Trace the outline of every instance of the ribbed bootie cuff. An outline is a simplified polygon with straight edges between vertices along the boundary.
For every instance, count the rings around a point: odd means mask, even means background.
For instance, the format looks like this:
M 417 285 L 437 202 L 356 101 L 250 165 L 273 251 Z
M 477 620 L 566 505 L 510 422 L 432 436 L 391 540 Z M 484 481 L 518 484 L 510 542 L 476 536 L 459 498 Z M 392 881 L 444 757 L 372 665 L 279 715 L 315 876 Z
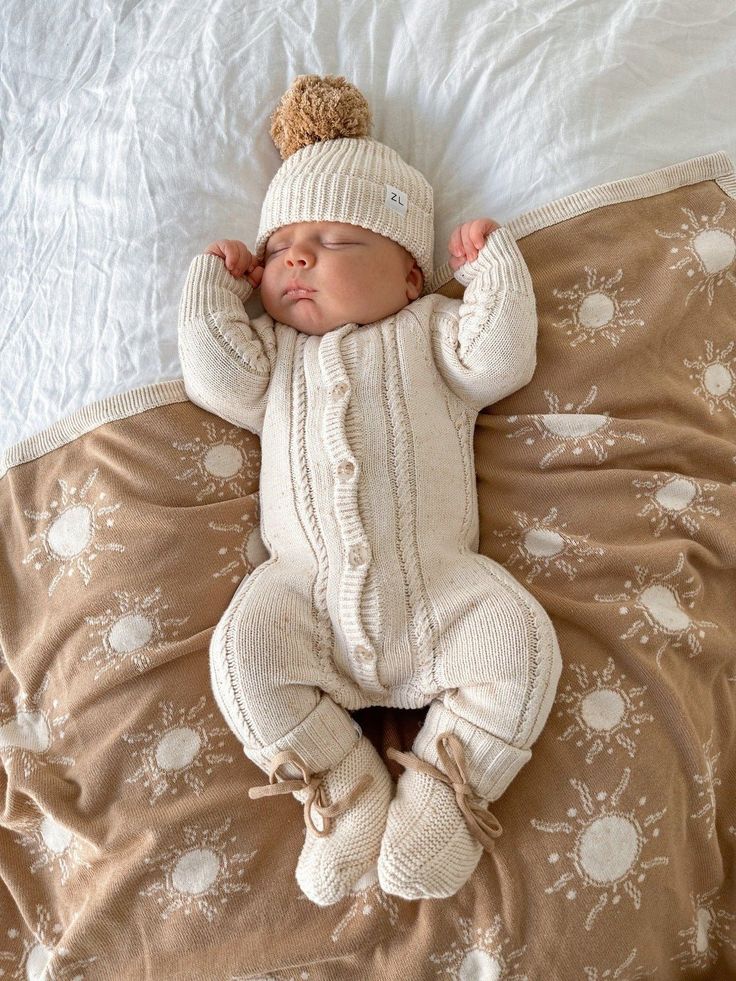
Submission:
M 346 710 L 337 705 L 329 696 L 323 694 L 316 706 L 295 728 L 275 742 L 259 750 L 249 746 L 245 747 L 246 756 L 268 774 L 271 760 L 284 750 L 291 750 L 298 755 L 310 773 L 331 770 L 344 758 L 360 738 L 362 731 Z M 302 775 L 293 765 L 288 764 L 281 769 L 288 776 L 295 779 Z
M 430 705 L 424 724 L 416 737 L 412 748 L 415 755 L 442 770 L 440 757 L 437 748 L 437 739 L 443 732 L 452 732 L 458 736 L 464 747 L 468 781 L 477 795 L 488 802 L 499 798 L 521 769 L 531 758 L 531 750 L 513 747 L 454 714 L 437 701 Z

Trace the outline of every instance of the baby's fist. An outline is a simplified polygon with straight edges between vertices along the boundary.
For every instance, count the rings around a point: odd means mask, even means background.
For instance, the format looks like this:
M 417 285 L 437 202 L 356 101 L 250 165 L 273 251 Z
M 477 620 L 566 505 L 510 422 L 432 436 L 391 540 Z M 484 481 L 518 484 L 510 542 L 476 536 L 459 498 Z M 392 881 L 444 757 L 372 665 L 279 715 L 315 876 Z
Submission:
M 467 262 L 475 260 L 480 250 L 484 245 L 487 236 L 501 226 L 489 217 L 468 221 L 459 226 L 452 232 L 448 244 L 448 250 L 450 254 L 450 266 L 454 272 Z
M 263 266 L 259 264 L 248 248 L 243 242 L 236 240 L 219 240 L 206 247 L 205 254 L 215 255 L 223 259 L 228 270 L 235 279 L 245 275 L 253 287 L 259 287 L 263 273 Z

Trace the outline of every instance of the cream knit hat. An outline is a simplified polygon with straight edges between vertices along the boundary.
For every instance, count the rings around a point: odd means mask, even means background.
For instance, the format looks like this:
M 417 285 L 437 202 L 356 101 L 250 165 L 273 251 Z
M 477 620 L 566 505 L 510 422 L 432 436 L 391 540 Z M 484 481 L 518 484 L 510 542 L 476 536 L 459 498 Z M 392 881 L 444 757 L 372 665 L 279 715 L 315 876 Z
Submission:
M 284 162 L 269 185 L 263 205 L 255 248 L 256 259 L 262 261 L 267 240 L 274 231 L 287 224 L 310 221 L 337 221 L 361 226 L 397 242 L 412 255 L 423 272 L 425 293 L 433 270 L 434 226 L 432 187 L 420 172 L 407 164 L 394 150 L 370 137 L 371 117 L 368 105 L 361 93 L 341 76 L 302 75 L 297 77 L 282 98 L 271 119 L 271 134 Z

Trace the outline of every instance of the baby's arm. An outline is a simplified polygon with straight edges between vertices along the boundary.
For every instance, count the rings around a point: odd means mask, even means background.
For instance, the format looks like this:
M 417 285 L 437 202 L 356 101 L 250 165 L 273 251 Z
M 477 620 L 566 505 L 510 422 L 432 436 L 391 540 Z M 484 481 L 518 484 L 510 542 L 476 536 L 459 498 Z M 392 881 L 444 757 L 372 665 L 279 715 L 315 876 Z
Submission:
M 253 269 L 239 259 L 230 263 L 231 250 L 215 251 L 215 246 L 236 245 L 249 252 L 241 243 L 219 243 L 209 247 L 209 253 L 196 256 L 191 263 L 180 301 L 178 323 L 179 354 L 187 393 L 193 402 L 234 424 L 260 435 L 265 413 L 267 391 L 276 354 L 276 345 L 272 319 L 265 314 L 252 322 L 243 307 L 257 282 L 251 284 Z M 227 269 L 228 264 L 238 276 L 248 271 L 248 278 L 237 278 Z M 257 273 L 254 280 L 261 281 Z
M 478 410 L 497 401 L 524 386 L 531 380 L 536 364 L 537 321 L 535 300 L 530 274 L 513 236 L 508 229 L 488 219 L 477 219 L 458 227 L 451 235 L 448 247 L 456 279 L 467 287 L 456 316 L 449 313 L 446 305 L 434 311 L 432 319 L 433 352 L 439 369 L 449 386 L 460 397 Z

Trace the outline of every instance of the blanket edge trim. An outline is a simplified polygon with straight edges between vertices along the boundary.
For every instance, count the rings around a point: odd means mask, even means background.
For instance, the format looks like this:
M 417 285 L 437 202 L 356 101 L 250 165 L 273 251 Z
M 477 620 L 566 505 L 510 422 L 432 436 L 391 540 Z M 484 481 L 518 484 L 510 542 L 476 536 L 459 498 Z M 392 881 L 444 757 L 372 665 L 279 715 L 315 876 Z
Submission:
M 517 240 L 539 230 L 605 206 L 653 196 L 706 180 L 715 180 L 730 197 L 736 198 L 736 174 L 733 164 L 725 150 L 696 157 L 642 174 L 605 183 L 573 193 L 523 213 L 510 221 L 505 226 Z M 433 273 L 429 292 L 436 291 L 454 278 L 454 274 L 448 261 Z
M 179 378 L 145 385 L 93 402 L 64 417 L 49 427 L 10 446 L 0 456 L 0 480 L 13 467 L 30 462 L 50 452 L 107 423 L 118 421 L 163 405 L 189 401 L 183 379 Z

